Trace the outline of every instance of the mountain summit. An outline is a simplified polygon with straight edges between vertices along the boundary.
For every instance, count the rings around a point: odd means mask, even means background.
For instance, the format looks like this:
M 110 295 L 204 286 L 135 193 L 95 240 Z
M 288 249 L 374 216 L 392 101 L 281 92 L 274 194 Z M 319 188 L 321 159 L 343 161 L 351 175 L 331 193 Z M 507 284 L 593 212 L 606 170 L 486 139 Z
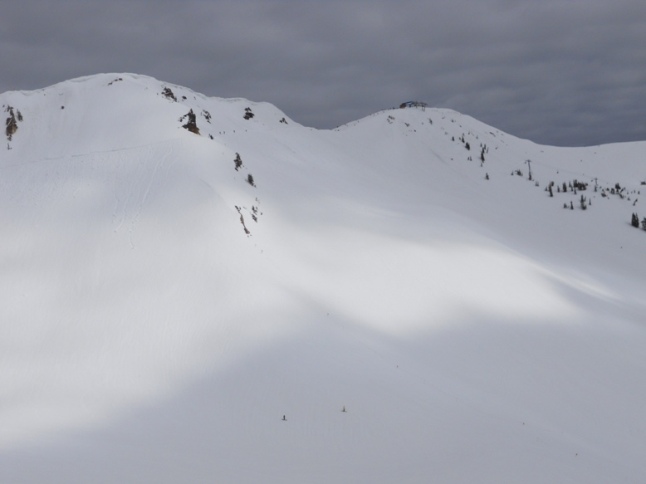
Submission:
M 271 104 L 207 97 L 183 87 L 132 74 L 104 74 L 67 81 L 38 91 L 3 93 L 0 100 L 6 119 L 5 148 L 0 151 L 0 355 L 0 482 L 430 482 L 638 482 L 646 473 L 646 421 L 641 417 L 646 403 L 646 268 L 643 194 L 646 187 L 645 142 L 581 148 L 555 148 L 522 140 L 453 111 L 407 103 L 329 131 L 303 127 Z

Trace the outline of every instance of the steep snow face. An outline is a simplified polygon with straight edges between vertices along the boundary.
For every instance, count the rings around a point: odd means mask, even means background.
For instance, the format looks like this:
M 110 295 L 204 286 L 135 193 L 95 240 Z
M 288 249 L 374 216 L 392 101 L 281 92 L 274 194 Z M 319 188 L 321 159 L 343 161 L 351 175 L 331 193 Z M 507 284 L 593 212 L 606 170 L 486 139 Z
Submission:
M 0 151 L 0 355 L 0 481 L 5 482 L 333 482 L 638 482 L 645 475 L 646 423 L 641 416 L 646 402 L 645 231 L 630 226 L 632 212 L 643 218 L 644 143 L 566 149 L 535 145 L 447 109 L 390 109 L 328 132 L 303 127 L 269 104 L 206 97 L 182 87 L 131 74 L 105 74 L 69 81 L 38 91 L 1 94 L 7 149 Z

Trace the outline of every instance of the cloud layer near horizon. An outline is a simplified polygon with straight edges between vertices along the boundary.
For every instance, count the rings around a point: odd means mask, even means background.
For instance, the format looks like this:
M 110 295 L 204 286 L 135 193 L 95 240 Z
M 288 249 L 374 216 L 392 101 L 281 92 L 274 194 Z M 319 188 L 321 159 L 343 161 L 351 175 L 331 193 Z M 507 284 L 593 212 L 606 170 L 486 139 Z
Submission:
M 330 128 L 412 99 L 426 101 L 429 105 L 455 109 L 515 135 L 542 143 L 573 146 L 646 139 L 646 69 L 646 4 L 641 0 L 552 0 L 541 2 L 509 0 L 367 1 L 308 0 L 166 1 L 27 0 L 4 5 L 0 22 L 0 57 L 5 67 L 0 83 L 0 91 L 35 89 L 75 77 L 102 72 L 133 72 L 149 75 L 213 96 L 246 98 L 273 103 L 299 122 L 317 128 Z

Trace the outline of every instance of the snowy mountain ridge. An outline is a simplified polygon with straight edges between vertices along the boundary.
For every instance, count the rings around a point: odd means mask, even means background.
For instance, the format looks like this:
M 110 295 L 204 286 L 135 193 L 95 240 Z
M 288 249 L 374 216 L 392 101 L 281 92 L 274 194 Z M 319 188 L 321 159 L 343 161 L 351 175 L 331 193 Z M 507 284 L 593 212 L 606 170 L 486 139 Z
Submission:
M 6 149 L 0 151 L 0 292 L 4 299 L 0 315 L 0 481 L 5 482 L 389 482 L 640 482 L 644 475 L 646 380 L 645 230 L 630 225 L 633 212 L 644 218 L 645 142 L 574 148 L 541 146 L 503 132 L 449 109 L 391 108 L 332 130 L 305 128 L 272 105 L 240 99 L 209 98 L 190 89 L 134 74 L 102 74 L 68 81 L 38 91 L 1 93 L 0 104 L 6 117 Z

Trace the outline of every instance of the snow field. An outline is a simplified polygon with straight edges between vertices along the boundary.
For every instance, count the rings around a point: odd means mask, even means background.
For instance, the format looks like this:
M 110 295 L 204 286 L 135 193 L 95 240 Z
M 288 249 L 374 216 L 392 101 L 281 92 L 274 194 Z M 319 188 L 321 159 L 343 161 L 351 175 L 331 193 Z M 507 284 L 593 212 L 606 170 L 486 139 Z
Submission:
M 646 380 L 643 232 L 629 226 L 630 214 L 642 204 L 586 190 L 593 204 L 586 210 L 563 210 L 562 203 L 577 202 L 580 194 L 546 194 L 547 183 L 576 179 L 639 191 L 644 143 L 562 150 L 519 140 L 450 110 L 388 110 L 330 132 L 305 129 L 268 104 L 210 98 L 142 76 L 106 74 L 67 82 L 35 93 L 4 93 L 1 102 L 21 109 L 24 119 L 6 151 L 0 153 L 0 293 L 4 299 L 0 315 L 0 481 L 7 482 L 389 482 L 639 482 L 644 475 Z M 196 115 L 200 136 L 182 129 L 180 119 L 191 108 Z M 160 94 L 170 86 L 177 102 Z M 489 147 L 481 167 L 480 144 Z M 528 158 L 535 178 L 528 181 Z M 236 171 L 236 152 L 244 164 Z M 244 120 L 246 107 L 256 115 Z

